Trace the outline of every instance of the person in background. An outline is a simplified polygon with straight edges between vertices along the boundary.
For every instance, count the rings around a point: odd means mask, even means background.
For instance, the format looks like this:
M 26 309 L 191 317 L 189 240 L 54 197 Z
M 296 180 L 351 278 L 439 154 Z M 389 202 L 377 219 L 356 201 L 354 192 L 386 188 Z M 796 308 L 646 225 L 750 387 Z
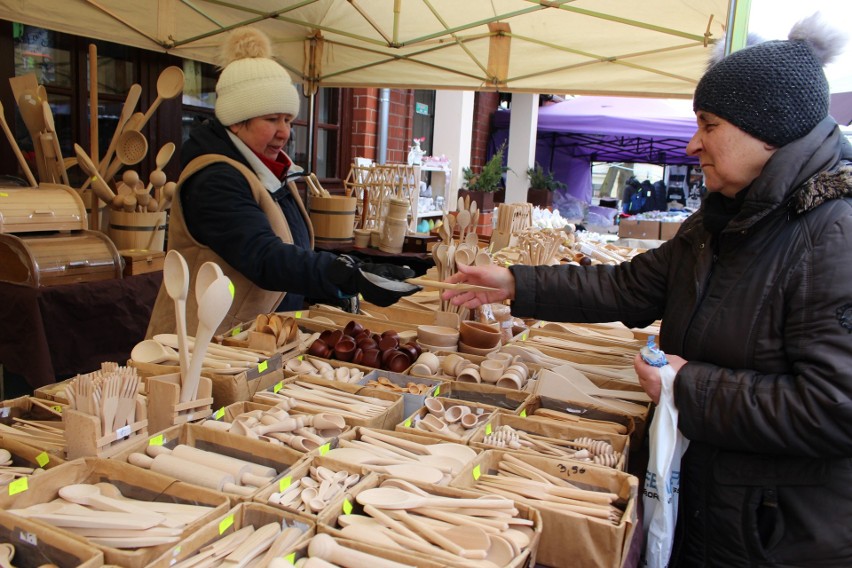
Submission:
M 255 28 L 243 27 L 229 33 L 222 47 L 222 71 L 216 86 L 215 117 L 194 128 L 182 148 L 181 159 L 183 170 L 172 206 L 169 228 L 169 247 L 185 256 L 192 278 L 204 261 L 215 261 L 235 284 L 235 301 L 219 330 L 254 319 L 257 314 L 303 308 L 304 296 L 331 301 L 360 294 L 368 301 L 385 306 L 420 288 L 394 280 L 415 276 L 411 269 L 383 264 L 361 264 L 349 257 L 313 251 L 313 230 L 299 194 L 284 182 L 293 164 L 283 149 L 289 140 L 292 121 L 299 113 L 300 97 L 286 70 L 272 59 L 269 38 Z M 148 336 L 175 331 L 173 304 L 162 286 L 148 327 Z M 194 333 L 196 302 L 192 284 L 187 304 L 189 334 Z
M 699 158 L 708 192 L 699 210 L 684 222 L 676 237 L 620 266 L 461 267 L 450 280 L 500 288 L 499 292 L 444 291 L 444 299 L 470 307 L 510 299 L 513 315 L 574 322 L 620 321 L 640 325 L 662 318 L 660 345 L 676 372 L 673 389 L 681 433 L 692 442 L 681 461 L 679 515 L 670 566 L 737 567 L 741 566 L 852 567 L 852 357 L 852 149 L 829 113 L 829 88 L 822 66 L 838 54 L 846 38 L 822 24 L 816 15 L 795 25 L 788 40 L 764 42 L 735 52 L 710 65 L 693 94 L 698 127 L 686 150 Z M 644 390 L 658 403 L 660 375 L 637 356 L 635 367 Z

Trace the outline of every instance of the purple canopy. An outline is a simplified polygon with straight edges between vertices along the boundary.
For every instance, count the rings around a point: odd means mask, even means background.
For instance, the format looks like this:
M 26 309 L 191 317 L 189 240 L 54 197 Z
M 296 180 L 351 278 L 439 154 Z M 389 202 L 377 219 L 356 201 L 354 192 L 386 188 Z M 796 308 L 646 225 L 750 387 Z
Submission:
M 659 99 L 641 98 L 583 96 L 539 108 L 537 136 L 536 159 L 544 168 L 552 170 L 557 179 L 567 184 L 567 193 L 589 203 L 592 195 L 591 162 L 628 162 L 662 164 L 697 164 L 697 160 L 686 155 L 685 148 L 696 129 L 695 117 L 689 104 Z M 493 114 L 489 157 L 507 139 L 511 112 L 499 110 Z

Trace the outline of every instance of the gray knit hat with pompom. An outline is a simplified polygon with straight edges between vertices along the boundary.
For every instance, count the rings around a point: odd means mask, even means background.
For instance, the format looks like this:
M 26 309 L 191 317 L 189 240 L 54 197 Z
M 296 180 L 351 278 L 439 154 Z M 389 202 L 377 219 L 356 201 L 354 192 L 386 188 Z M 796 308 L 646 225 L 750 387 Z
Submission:
M 840 53 L 846 38 L 841 32 L 827 28 L 816 14 L 796 24 L 790 32 L 788 40 L 768 41 L 739 50 L 716 62 L 712 62 L 696 88 L 693 104 L 694 111 L 706 111 L 723 118 L 754 137 L 776 147 L 781 147 L 805 135 L 829 114 L 829 86 L 822 67 Z

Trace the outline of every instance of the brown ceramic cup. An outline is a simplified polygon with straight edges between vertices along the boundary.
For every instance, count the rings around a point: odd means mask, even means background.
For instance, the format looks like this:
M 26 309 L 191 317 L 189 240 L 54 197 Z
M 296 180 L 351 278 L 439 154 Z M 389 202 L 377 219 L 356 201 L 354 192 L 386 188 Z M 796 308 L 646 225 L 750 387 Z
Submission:
M 322 358 L 328 358 L 331 353 L 331 351 L 326 343 L 320 339 L 316 339 L 311 345 L 308 350 L 308 352 L 310 355 Z
M 373 368 L 379 368 L 381 361 L 381 352 L 377 349 L 364 349 L 362 353 L 361 365 Z
M 335 357 L 340 360 L 348 362 L 352 360 L 356 347 L 355 341 L 349 338 L 346 339 L 342 339 L 335 344 L 334 351 Z

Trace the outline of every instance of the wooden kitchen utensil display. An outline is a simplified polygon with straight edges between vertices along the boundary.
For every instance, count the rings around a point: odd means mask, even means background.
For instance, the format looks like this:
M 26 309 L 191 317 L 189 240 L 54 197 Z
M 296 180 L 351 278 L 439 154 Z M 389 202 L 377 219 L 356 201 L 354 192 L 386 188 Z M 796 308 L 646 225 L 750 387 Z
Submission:
M 68 448 L 68 459 L 92 456 L 107 457 L 117 454 L 136 442 L 140 436 L 148 435 L 147 407 L 137 396 L 141 379 L 133 367 L 123 367 L 113 363 L 104 363 L 99 371 L 75 377 L 65 389 L 70 402 L 69 407 L 63 412 Z
M 200 377 L 197 395 L 192 401 L 180 402 L 181 385 L 180 380 L 180 373 L 173 374 L 150 377 L 146 380 L 149 429 L 153 432 L 158 432 L 175 425 L 202 420 L 212 415 L 212 382 L 210 378 Z

